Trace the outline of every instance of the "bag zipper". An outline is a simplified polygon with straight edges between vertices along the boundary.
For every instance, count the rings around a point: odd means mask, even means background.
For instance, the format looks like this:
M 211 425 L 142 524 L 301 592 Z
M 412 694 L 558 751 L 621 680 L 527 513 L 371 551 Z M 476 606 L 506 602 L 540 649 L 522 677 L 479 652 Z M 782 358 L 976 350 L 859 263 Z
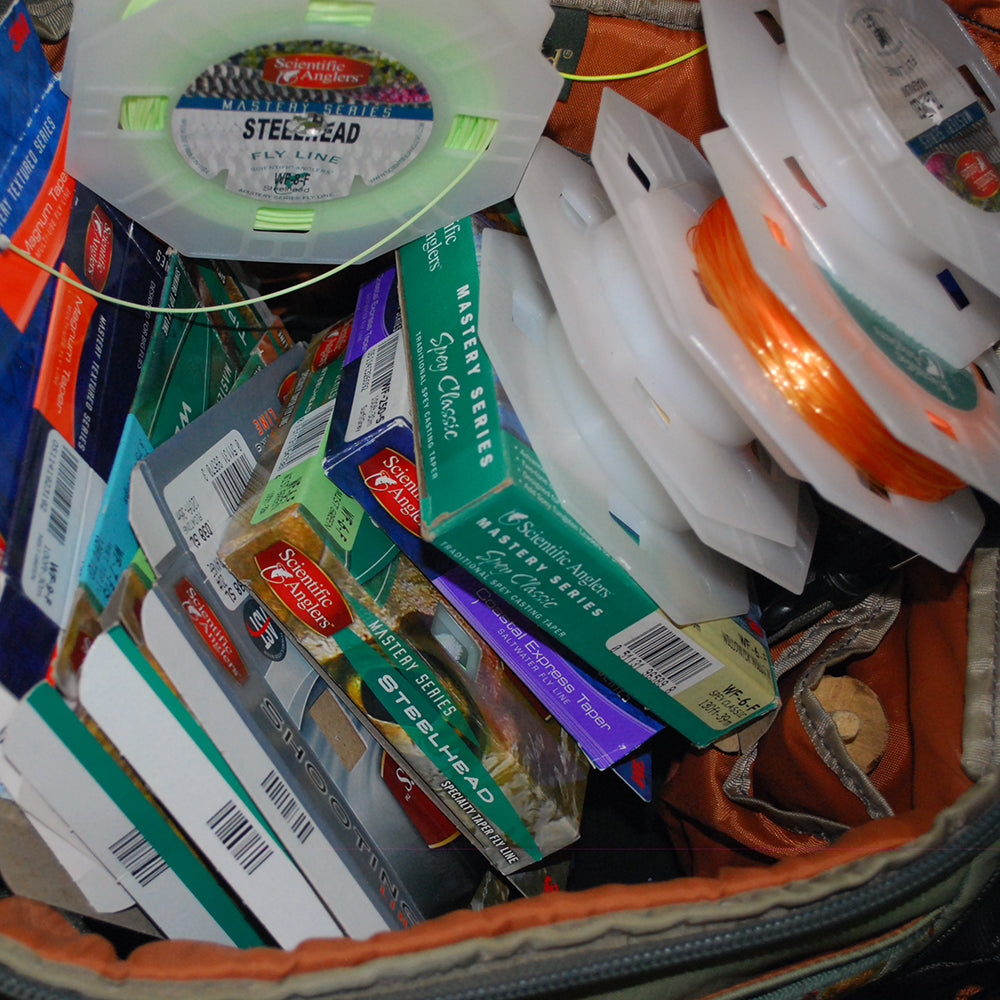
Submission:
M 918 895 L 967 864 L 969 857 L 992 844 L 1000 835 L 1000 800 L 995 800 L 974 821 L 962 826 L 945 842 L 898 868 L 880 874 L 865 883 L 773 917 L 761 916 L 732 929 L 700 932 L 656 946 L 628 944 L 607 952 L 593 962 L 551 969 L 558 956 L 553 952 L 540 952 L 527 959 L 511 958 L 504 979 L 488 981 L 482 970 L 446 975 L 423 990 L 417 978 L 399 986 L 383 983 L 377 991 L 382 1000 L 414 1000 L 424 997 L 440 1000 L 517 1000 L 554 993 L 564 995 L 587 988 L 612 987 L 633 980 L 665 977 L 676 969 L 722 964 L 752 950 L 759 952 L 859 923 Z M 0 964 L 0 996 L 14 1000 L 83 1000 L 89 994 L 30 979 Z M 181 985 L 193 990 L 202 984 L 220 998 L 228 996 L 226 981 L 199 983 L 191 981 Z M 143 994 L 141 982 L 131 992 L 125 983 L 115 983 L 121 999 Z M 235 995 L 245 995 L 246 982 L 231 981 Z M 329 991 L 321 990 L 319 995 L 334 996 L 340 994 L 334 982 L 328 982 Z M 307 995 L 290 988 L 289 995 Z M 330 977 L 336 977 L 337 969 L 330 969 Z M 355 993 L 348 987 L 343 996 Z
M 694 934 L 688 939 L 673 940 L 658 947 L 624 948 L 589 965 L 549 972 L 525 970 L 525 962 L 512 962 L 512 978 L 504 982 L 483 983 L 481 976 L 474 984 L 434 993 L 435 1000 L 511 1000 L 609 985 L 627 978 L 648 978 L 668 974 L 674 967 L 711 963 L 718 965 L 751 949 L 761 951 L 864 920 L 915 896 L 961 868 L 971 854 L 977 853 L 994 842 L 1000 834 L 1000 801 L 995 801 L 984 813 L 936 849 L 929 850 L 901 868 L 882 873 L 869 882 L 776 917 L 762 917 L 739 929 Z

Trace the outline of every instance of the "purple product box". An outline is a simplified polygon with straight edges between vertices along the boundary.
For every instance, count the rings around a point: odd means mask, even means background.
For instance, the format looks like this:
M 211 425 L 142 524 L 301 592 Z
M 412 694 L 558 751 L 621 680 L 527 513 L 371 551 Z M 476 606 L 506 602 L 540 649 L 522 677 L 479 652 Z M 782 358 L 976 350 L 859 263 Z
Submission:
M 324 468 L 329 478 L 357 501 L 454 606 L 558 722 L 572 735 L 595 767 L 603 770 L 629 755 L 661 729 L 663 725 L 607 688 L 553 646 L 552 640 L 451 559 L 421 537 L 409 376 L 404 348 L 395 268 L 388 268 L 360 290 L 326 448 Z

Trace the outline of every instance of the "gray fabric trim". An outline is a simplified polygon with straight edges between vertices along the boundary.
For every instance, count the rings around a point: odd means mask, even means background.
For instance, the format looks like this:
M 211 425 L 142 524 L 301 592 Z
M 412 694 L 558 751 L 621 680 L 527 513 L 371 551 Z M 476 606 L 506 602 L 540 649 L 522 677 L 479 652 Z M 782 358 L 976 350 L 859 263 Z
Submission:
M 857 620 L 844 637 L 823 654 L 796 683 L 794 701 L 797 713 L 818 754 L 846 788 L 860 800 L 871 818 L 890 817 L 893 813 L 888 803 L 850 756 L 831 718 L 814 695 L 813 690 L 827 670 L 848 657 L 871 652 L 879 643 L 897 617 L 901 604 L 898 584 L 885 594 L 872 595 L 854 609 L 858 614 Z
M 663 27 L 679 30 L 703 31 L 703 26 L 700 0 L 552 0 L 552 5 L 585 10 L 595 15 L 616 16 L 639 20 Z
M 962 766 L 971 779 L 978 780 L 1000 761 L 1000 749 L 997 744 L 998 696 L 998 667 L 1000 659 L 1000 552 L 996 549 L 979 549 L 974 554 L 970 581 L 967 666 L 963 736 Z
M 758 753 L 755 745 L 749 752 L 740 756 L 723 784 L 723 792 L 732 802 L 765 815 L 780 826 L 792 832 L 820 837 L 831 842 L 848 830 L 847 826 L 814 814 L 781 808 L 749 794 L 753 768 Z
M 822 654 L 796 682 L 792 697 L 794 707 L 819 756 L 847 789 L 858 797 L 871 818 L 892 816 L 892 809 L 867 776 L 850 757 L 831 718 L 821 706 L 812 691 L 827 670 L 849 657 L 869 652 L 876 647 L 897 617 L 901 601 L 897 586 L 885 592 L 871 595 L 857 605 L 832 615 L 809 630 L 787 648 L 774 665 L 779 677 L 808 657 L 834 632 L 843 631 L 842 635 Z M 755 744 L 740 755 L 723 784 L 724 794 L 735 803 L 762 813 L 789 830 L 834 840 L 847 830 L 846 826 L 817 815 L 780 808 L 751 794 L 752 778 L 757 749 Z
M 63 38 L 69 29 L 73 13 L 73 0 L 26 0 L 28 9 L 38 35 L 43 42 L 56 42 Z

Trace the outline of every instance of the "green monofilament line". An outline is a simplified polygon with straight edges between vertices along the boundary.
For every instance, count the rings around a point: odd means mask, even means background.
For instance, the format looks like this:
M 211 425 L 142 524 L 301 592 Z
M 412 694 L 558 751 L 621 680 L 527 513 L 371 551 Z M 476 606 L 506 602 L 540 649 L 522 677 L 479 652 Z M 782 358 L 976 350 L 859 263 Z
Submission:
M 333 23 L 351 25 L 364 25 L 370 23 L 373 15 L 375 4 L 370 2 L 359 2 L 359 0 L 310 0 L 307 9 L 305 19 L 305 23 Z
M 316 212 L 312 209 L 294 209 L 279 207 L 262 207 L 257 210 L 255 218 L 254 229 L 258 231 L 283 232 L 311 232 Z
M 365 25 L 371 22 L 375 4 L 361 0 L 310 0 L 305 17 L 305 23 L 335 23 L 353 25 Z M 122 15 L 122 20 L 153 5 L 158 0 L 131 0 Z
M 497 119 L 459 114 L 455 116 L 448 135 L 444 143 L 444 147 L 476 152 L 482 151 L 489 145 L 498 126 Z
M 283 289 L 244 300 L 242 304 L 248 306 L 294 293 L 331 277 L 377 252 L 428 213 L 464 180 L 480 161 L 485 152 L 484 143 L 443 189 L 426 204 L 370 246 L 342 263 Z M 0 249 L 5 242 L 7 251 L 16 254 L 57 279 L 94 297 L 119 307 L 171 315 L 188 315 L 212 313 L 232 308 L 229 304 L 192 307 L 150 307 L 148 303 L 128 301 L 100 292 L 41 261 L 26 250 L 9 241 L 6 237 L 0 237 Z M 489 138 L 493 133 L 496 124 L 495 120 L 469 118 L 470 122 L 490 123 Z M 269 214 L 273 217 L 278 210 L 270 209 Z
M 122 15 L 123 20 L 133 14 L 152 6 L 158 0 L 131 0 Z
M 141 96 L 130 96 L 122 99 L 120 107 L 119 120 L 119 127 L 124 130 L 133 131 L 157 131 L 165 128 L 167 120 L 168 98 L 161 96 L 157 97 Z

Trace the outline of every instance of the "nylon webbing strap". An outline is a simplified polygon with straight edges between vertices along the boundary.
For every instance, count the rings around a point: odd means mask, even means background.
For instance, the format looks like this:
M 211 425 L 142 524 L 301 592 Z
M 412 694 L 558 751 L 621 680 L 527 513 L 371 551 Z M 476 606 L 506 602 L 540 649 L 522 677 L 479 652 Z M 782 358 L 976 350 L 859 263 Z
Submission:
M 27 6 L 37 33 L 43 42 L 56 42 L 66 35 L 69 29 L 73 13 L 73 0 L 27 0 Z
M 996 765 L 1000 756 L 997 739 L 999 690 L 998 675 L 1000 668 L 1000 552 L 995 548 L 983 548 L 975 551 L 970 582 L 968 644 L 965 708 L 964 716 L 962 766 L 971 779 L 978 780 Z
M 702 31 L 703 27 L 700 2 L 696 0 L 558 0 L 552 5 L 585 10 L 591 14 L 623 17 L 639 20 L 663 27 L 680 30 Z

